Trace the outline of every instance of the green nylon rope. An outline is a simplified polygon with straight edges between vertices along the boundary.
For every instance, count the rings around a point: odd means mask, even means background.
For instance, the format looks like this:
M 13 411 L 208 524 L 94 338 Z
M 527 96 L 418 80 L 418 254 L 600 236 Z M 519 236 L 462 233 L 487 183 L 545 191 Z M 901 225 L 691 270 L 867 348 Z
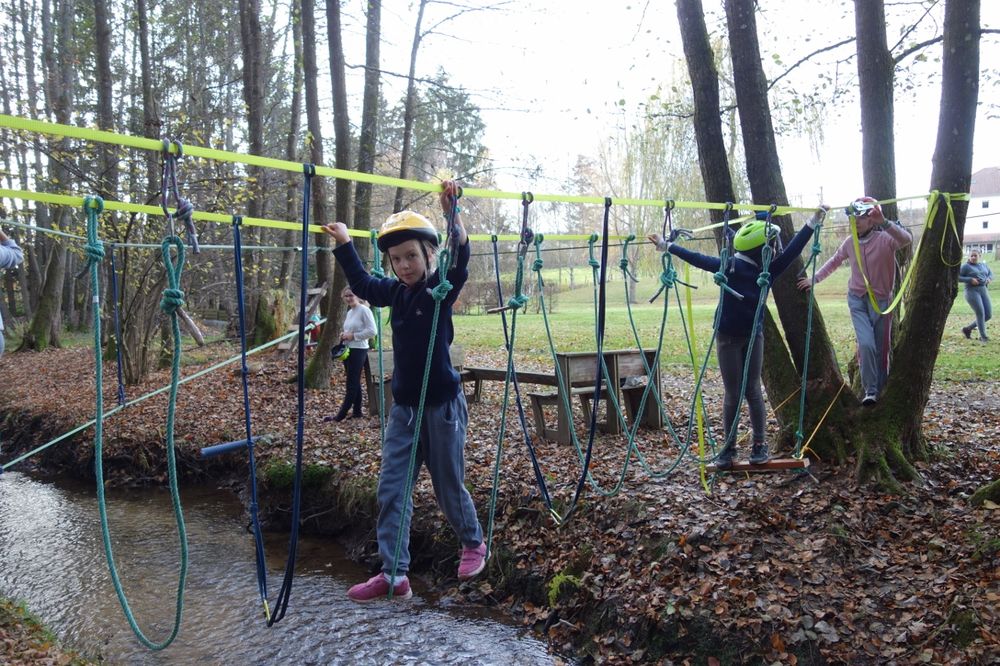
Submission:
M 578 458 L 583 468 L 581 474 L 585 476 L 587 481 L 600 495 L 609 497 L 617 494 L 623 487 L 628 465 L 627 461 L 616 484 L 610 489 L 606 489 L 594 479 L 585 463 L 586 458 L 576 434 L 572 410 L 572 406 L 567 385 L 567 380 L 563 375 L 556 354 L 555 346 L 544 298 L 544 282 L 542 274 L 543 262 L 541 255 L 541 245 L 545 238 L 544 234 L 536 234 L 534 240 L 536 258 L 532 267 L 537 275 L 537 287 L 539 302 L 539 308 L 543 316 L 543 322 L 550 352 L 553 361 L 558 387 L 558 392 L 567 418 L 570 437 Z M 592 245 L 597 239 L 594 234 L 589 240 Z M 591 254 L 592 261 L 596 262 L 592 249 Z
M 383 349 L 384 351 L 382 324 L 382 307 L 376 307 L 375 312 L 378 367 L 378 394 L 377 398 L 379 414 L 380 442 L 384 446 L 386 425 L 385 402 L 384 363 Z M 385 277 L 381 256 L 377 243 L 378 230 L 372 229 L 370 233 L 370 248 L 372 248 L 372 275 L 380 278 Z M 373 397 L 369 396 L 369 403 Z
M 92 292 L 94 296 L 94 340 L 96 379 L 95 466 L 97 493 L 103 543 L 112 581 L 127 622 L 140 642 L 150 650 L 162 650 L 171 644 L 179 632 L 183 610 L 183 596 L 188 564 L 188 549 L 186 532 L 178 489 L 174 443 L 174 422 L 181 353 L 179 324 L 176 311 L 183 303 L 183 294 L 178 287 L 184 260 L 184 244 L 175 236 L 167 238 L 162 243 L 162 254 L 168 281 L 168 288 L 164 292 L 161 308 L 170 316 L 173 335 L 173 352 L 170 395 L 167 419 L 167 459 L 169 484 L 181 551 L 181 558 L 173 628 L 167 638 L 158 643 L 152 641 L 140 629 L 127 600 L 117 569 L 112 548 L 104 487 L 103 460 L 103 415 L 102 358 L 99 297 L 99 263 L 104 256 L 103 247 L 97 236 L 97 220 L 104 203 L 99 197 L 89 199 L 86 206 L 88 243 L 86 247 L 90 271 Z M 171 263 L 169 247 L 172 243 L 177 249 L 177 265 Z M 90 206 L 91 202 L 98 203 L 96 208 Z
M 802 445 L 804 438 L 803 426 L 804 422 L 808 371 L 815 299 L 814 289 L 809 289 L 809 293 L 807 309 L 807 322 L 803 356 L 798 419 L 795 435 L 795 445 L 793 457 L 797 459 L 802 459 Z M 811 248 L 811 255 L 806 267 L 811 269 L 811 284 L 815 284 L 815 276 L 817 260 L 821 251 L 820 235 L 822 228 L 822 222 L 818 222 L 814 229 L 813 242 Z

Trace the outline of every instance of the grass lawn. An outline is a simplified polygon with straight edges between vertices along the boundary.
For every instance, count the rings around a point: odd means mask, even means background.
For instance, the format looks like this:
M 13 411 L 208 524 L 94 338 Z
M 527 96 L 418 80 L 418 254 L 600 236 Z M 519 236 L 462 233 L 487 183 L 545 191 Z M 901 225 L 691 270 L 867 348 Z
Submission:
M 1000 331 L 986 344 L 965 339 L 960 329 L 975 319 L 960 288 L 945 329 L 936 365 L 936 378 L 951 380 L 1000 380 L 1000 355 L 996 352 Z M 559 293 L 549 316 L 549 325 L 557 351 L 591 350 L 595 348 L 594 287 L 588 285 Z M 824 319 L 843 370 L 854 353 L 854 334 L 846 302 L 846 289 L 849 272 L 846 266 L 819 285 L 816 291 L 817 303 Z M 686 280 L 682 263 L 678 269 L 680 278 L 699 288 L 691 292 L 696 344 L 702 355 L 709 340 L 719 290 L 708 273 L 693 268 Z M 535 282 L 532 274 L 530 285 L 531 300 L 526 311 L 518 315 L 515 345 L 519 357 L 544 363 L 550 356 L 543 316 L 536 313 Z M 503 352 L 504 338 L 500 314 L 455 316 L 456 341 L 469 349 L 486 349 Z M 605 348 L 636 348 L 629 319 L 620 271 L 616 269 L 607 291 Z M 631 309 L 642 346 L 650 349 L 657 345 L 663 309 L 662 295 L 651 305 L 648 300 L 659 286 L 658 275 L 641 276 L 638 286 L 638 300 Z M 662 359 L 665 365 L 689 365 L 687 347 L 676 299 L 672 296 L 663 341 Z M 991 298 L 996 301 L 1000 289 L 991 286 Z M 688 289 L 681 286 L 682 300 Z M 507 282 L 503 288 L 510 291 L 512 284 Z M 768 304 L 776 318 L 774 303 Z M 714 353 L 710 365 L 715 367 Z

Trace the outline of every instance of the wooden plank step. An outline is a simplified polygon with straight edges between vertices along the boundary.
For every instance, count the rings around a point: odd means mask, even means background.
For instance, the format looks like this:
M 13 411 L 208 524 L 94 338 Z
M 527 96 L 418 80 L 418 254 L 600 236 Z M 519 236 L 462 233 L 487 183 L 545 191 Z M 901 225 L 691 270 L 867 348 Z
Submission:
M 718 470 L 715 465 L 707 465 L 706 470 L 710 472 L 767 472 L 780 470 L 809 468 L 810 462 L 807 458 L 798 459 L 792 458 L 776 458 L 761 464 L 752 464 L 746 461 L 736 461 L 732 467 L 724 470 Z
M 307 289 L 307 295 L 323 295 L 327 292 L 325 287 L 315 287 Z

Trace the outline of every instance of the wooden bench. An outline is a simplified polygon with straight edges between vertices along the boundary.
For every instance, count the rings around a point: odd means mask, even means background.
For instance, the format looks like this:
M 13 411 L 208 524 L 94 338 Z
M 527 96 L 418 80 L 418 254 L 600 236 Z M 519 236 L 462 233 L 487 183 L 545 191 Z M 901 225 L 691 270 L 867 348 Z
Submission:
M 382 373 L 379 375 L 379 360 L 378 349 L 369 349 L 367 358 L 363 369 L 367 395 L 369 415 L 378 417 L 379 411 L 379 404 L 381 399 L 385 400 L 384 412 L 387 416 L 392 403 L 391 381 L 393 370 L 393 349 L 382 349 Z M 464 368 L 465 353 L 462 346 L 453 344 L 450 348 L 450 355 L 453 367 L 461 374 Z
M 565 410 L 558 392 L 531 392 L 527 394 L 531 402 L 532 410 L 536 431 L 543 439 L 565 443 L 571 442 L 571 435 L 569 431 L 569 419 L 564 416 Z M 569 403 L 571 407 L 574 398 L 579 397 L 585 426 L 589 428 L 591 417 L 591 408 L 594 389 L 592 384 L 588 386 L 573 386 L 569 388 Z M 601 400 L 607 406 L 604 420 L 598 420 L 598 427 L 604 431 L 609 431 L 609 424 L 614 416 L 605 384 L 602 388 Z M 557 428 L 549 428 L 545 419 L 545 407 L 555 405 L 557 409 Z
M 461 373 L 461 382 L 473 382 L 473 393 L 467 396 L 469 403 L 478 402 L 481 398 L 482 385 L 483 381 L 505 381 L 507 376 L 507 369 L 471 367 L 465 367 Z M 516 371 L 515 376 L 519 386 L 526 384 L 553 386 L 558 386 L 557 378 L 551 373 L 524 371 Z

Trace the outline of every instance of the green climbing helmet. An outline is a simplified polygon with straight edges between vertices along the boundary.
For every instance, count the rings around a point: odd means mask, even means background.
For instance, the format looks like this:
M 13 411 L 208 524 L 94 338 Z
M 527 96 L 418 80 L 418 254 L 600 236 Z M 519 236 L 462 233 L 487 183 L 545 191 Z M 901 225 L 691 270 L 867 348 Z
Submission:
M 335 361 L 346 361 L 350 354 L 350 349 L 346 344 L 338 343 L 331 348 L 331 358 Z
M 764 220 L 755 220 L 741 226 L 733 240 L 733 246 L 736 251 L 746 252 L 765 245 L 765 241 L 772 242 L 778 235 L 779 231 L 777 225 L 768 222 Z

